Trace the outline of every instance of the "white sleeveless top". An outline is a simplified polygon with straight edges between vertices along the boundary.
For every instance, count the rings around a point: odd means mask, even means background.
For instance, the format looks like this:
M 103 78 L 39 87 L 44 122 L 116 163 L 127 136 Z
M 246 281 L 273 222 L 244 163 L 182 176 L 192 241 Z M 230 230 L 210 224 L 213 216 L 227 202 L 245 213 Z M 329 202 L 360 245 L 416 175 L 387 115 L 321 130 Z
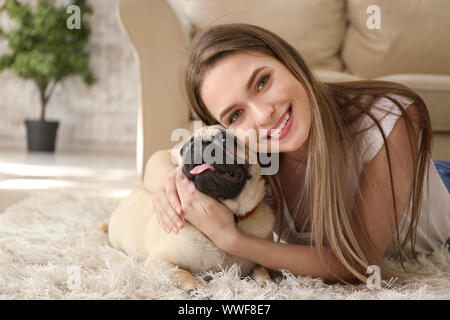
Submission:
M 450 194 L 447 189 L 431 159 L 429 161 L 429 191 L 425 182 L 423 185 L 423 192 L 421 209 L 417 228 L 415 248 L 417 253 L 426 253 L 437 249 L 443 245 L 450 236 Z M 372 112 L 379 122 L 384 131 L 387 139 L 401 113 L 392 101 L 384 97 L 379 99 L 373 104 L 385 110 L 388 110 L 396 114 L 392 114 L 386 113 L 376 108 L 372 108 Z M 362 147 L 362 163 L 365 164 L 369 163 L 383 146 L 384 141 L 376 125 L 364 132 Z M 304 233 L 298 233 L 295 226 L 283 195 L 283 203 L 284 226 L 288 231 L 281 240 L 288 243 L 308 245 L 312 242 L 312 237 L 310 232 Z M 410 219 L 410 213 L 412 204 L 410 200 L 410 205 L 404 212 L 399 226 L 400 240 L 405 239 Z M 406 97 L 390 94 L 389 97 L 395 97 L 406 109 L 413 101 Z M 364 115 L 361 123 L 361 128 L 366 128 L 371 126 L 374 122 L 368 116 Z M 266 200 L 270 202 L 274 201 L 271 187 L 266 184 Z M 386 249 L 386 254 L 396 254 L 393 240 Z M 405 243 L 405 250 L 407 253 L 411 252 L 410 242 Z

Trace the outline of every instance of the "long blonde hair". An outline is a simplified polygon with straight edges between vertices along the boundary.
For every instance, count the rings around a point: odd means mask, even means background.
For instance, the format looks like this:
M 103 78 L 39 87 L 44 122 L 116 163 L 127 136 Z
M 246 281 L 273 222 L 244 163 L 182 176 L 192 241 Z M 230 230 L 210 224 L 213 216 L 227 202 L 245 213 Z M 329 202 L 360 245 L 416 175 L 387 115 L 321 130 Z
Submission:
M 424 178 L 427 174 L 431 145 L 431 125 L 429 113 L 423 100 L 408 87 L 393 82 L 381 81 L 359 81 L 336 83 L 321 82 L 316 79 L 296 49 L 279 36 L 263 28 L 247 24 L 236 23 L 218 25 L 199 31 L 195 36 L 188 50 L 184 77 L 186 98 L 189 106 L 195 115 L 207 125 L 211 125 L 219 123 L 211 114 L 200 97 L 200 89 L 204 75 L 221 58 L 237 52 L 256 52 L 275 58 L 285 65 L 305 88 L 312 106 L 312 122 L 309 137 L 306 173 L 302 188 L 297 193 L 298 205 L 293 215 L 294 220 L 300 207 L 311 212 L 311 224 L 314 243 L 322 254 L 324 245 L 329 246 L 342 265 L 353 274 L 355 280 L 368 281 L 365 275 L 368 266 L 377 263 L 382 266 L 382 276 L 401 276 L 400 272 L 392 270 L 375 258 L 374 245 L 367 235 L 367 231 L 358 214 L 353 213 L 356 196 L 360 196 L 358 162 L 361 133 L 370 128 L 357 132 L 351 129 L 362 114 L 369 116 L 380 131 L 388 157 L 393 203 L 396 212 L 395 192 L 393 183 L 390 157 L 385 134 L 379 122 L 370 110 L 375 98 L 386 97 L 392 100 L 405 117 L 411 149 L 414 155 L 413 166 L 415 175 L 411 193 L 412 199 L 411 220 L 406 238 L 400 243 L 398 236 L 399 223 L 396 218 L 398 252 L 403 268 L 403 249 L 409 239 L 415 260 L 415 231 L 419 216 Z M 281 188 L 274 176 L 264 176 L 274 192 L 275 202 L 275 210 L 280 222 L 278 234 L 282 239 L 282 214 L 283 206 Z M 401 103 L 387 96 L 388 92 L 412 98 L 416 106 L 420 117 L 416 120 L 410 118 Z M 412 121 L 417 122 L 420 129 L 421 143 L 419 149 L 413 147 L 414 135 Z M 361 101 L 357 98 L 365 93 L 372 97 L 371 101 Z

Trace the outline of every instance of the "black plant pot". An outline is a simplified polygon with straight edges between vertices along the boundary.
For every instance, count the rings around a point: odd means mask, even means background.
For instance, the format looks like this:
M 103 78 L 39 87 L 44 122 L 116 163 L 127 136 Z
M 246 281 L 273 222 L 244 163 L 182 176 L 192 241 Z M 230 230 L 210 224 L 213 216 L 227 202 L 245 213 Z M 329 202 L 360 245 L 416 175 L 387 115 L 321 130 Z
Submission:
M 54 152 L 56 139 L 57 131 L 59 125 L 59 121 L 52 121 L 30 120 L 25 120 L 25 123 L 27 131 L 27 139 L 28 151 L 33 151 Z

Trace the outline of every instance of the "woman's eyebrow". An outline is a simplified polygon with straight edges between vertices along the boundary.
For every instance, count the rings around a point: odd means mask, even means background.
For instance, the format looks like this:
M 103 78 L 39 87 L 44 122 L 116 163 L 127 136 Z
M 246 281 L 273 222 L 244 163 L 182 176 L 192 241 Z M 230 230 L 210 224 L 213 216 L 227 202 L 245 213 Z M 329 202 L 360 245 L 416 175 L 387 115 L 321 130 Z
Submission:
M 248 90 L 246 91 L 250 90 L 251 87 L 255 79 L 258 74 L 262 69 L 266 68 L 266 66 L 263 66 L 259 67 L 254 70 L 249 78 L 246 89 Z M 226 114 L 232 109 L 234 108 L 236 104 L 234 104 L 227 107 L 221 112 L 219 116 L 219 120 L 222 121 L 222 117 Z

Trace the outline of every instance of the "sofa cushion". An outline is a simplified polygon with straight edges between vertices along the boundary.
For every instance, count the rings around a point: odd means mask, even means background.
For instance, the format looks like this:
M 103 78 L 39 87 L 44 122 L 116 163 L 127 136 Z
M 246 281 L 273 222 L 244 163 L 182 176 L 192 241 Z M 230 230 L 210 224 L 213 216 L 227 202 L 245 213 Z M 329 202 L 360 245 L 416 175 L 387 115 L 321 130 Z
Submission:
M 312 72 L 314 76 L 315 76 L 317 80 L 325 82 L 338 82 L 355 81 L 364 80 L 364 79 L 355 75 L 345 72 L 334 71 L 324 70 L 319 70 L 313 69 Z
M 259 0 L 170 0 L 173 6 L 179 7 L 192 23 L 194 30 L 218 24 L 229 23 L 249 23 L 265 28 L 277 34 L 286 40 L 297 49 L 308 64 L 316 69 L 342 70 L 342 63 L 337 55 L 342 45 L 346 27 L 345 16 L 345 0 L 305 0 L 301 1 Z
M 363 77 L 372 78 L 388 74 L 411 73 L 450 74 L 450 20 L 448 16 L 450 9 L 450 0 L 397 0 L 393 1 L 373 0 L 348 0 L 348 16 L 350 23 L 345 39 L 342 54 L 346 69 L 350 72 Z M 366 12 L 370 5 L 378 5 L 380 10 L 381 29 L 369 29 L 367 23 L 368 17 L 373 16 L 373 12 Z

